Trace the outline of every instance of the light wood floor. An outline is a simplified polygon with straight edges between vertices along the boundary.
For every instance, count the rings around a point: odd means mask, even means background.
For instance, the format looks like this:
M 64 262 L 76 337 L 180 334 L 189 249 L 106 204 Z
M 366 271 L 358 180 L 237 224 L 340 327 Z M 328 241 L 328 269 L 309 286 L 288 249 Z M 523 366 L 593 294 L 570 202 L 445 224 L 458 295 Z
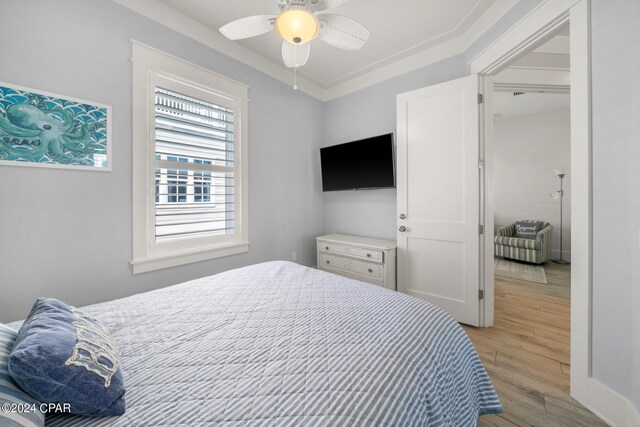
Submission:
M 549 284 L 544 285 L 496 276 L 495 285 L 495 323 L 493 328 L 479 328 L 464 326 L 491 377 L 503 405 L 504 414 L 482 416 L 478 426 L 565 426 L 569 427 L 596 426 L 607 425 L 569 396 L 570 291 L 570 266 L 563 266 L 549 262 L 545 266 Z

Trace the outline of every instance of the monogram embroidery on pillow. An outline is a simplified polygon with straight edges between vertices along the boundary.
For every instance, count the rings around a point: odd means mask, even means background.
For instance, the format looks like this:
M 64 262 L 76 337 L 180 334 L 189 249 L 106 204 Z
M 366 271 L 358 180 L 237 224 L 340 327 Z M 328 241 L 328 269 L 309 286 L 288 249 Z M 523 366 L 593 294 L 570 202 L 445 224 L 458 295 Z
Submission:
M 531 235 L 536 234 L 537 234 L 538 230 L 538 227 L 534 225 L 535 226 L 525 226 L 518 224 L 516 226 L 517 230 L 517 234 Z
M 108 333 L 103 327 L 91 321 L 80 311 L 72 307 L 72 312 L 76 320 L 72 324 L 75 330 L 77 342 L 73 349 L 72 355 L 65 363 L 65 365 L 74 365 L 83 367 L 87 370 L 96 374 L 103 379 L 105 388 L 110 387 L 111 379 L 117 369 L 117 364 L 115 348 L 109 338 Z

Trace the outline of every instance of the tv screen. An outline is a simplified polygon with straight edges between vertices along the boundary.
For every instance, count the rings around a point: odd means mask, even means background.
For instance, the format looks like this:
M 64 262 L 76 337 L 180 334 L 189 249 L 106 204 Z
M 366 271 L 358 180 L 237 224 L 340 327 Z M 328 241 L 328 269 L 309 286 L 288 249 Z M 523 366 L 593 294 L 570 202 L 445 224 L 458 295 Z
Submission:
M 393 133 L 323 148 L 321 148 L 321 163 L 323 191 L 333 191 L 384 188 L 395 188 L 394 149 Z

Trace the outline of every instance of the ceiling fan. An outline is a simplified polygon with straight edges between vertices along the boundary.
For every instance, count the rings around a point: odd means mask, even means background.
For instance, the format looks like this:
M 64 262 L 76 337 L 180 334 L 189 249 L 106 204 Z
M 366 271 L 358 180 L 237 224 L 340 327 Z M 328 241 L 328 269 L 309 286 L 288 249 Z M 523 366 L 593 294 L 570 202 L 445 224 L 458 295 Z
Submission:
M 364 45 L 369 36 L 369 31 L 359 23 L 345 16 L 325 13 L 327 11 L 345 2 L 347 0 L 276 0 L 278 6 L 281 11 L 279 15 L 259 15 L 246 17 L 227 24 L 220 28 L 220 32 L 229 39 L 236 40 L 249 38 L 261 35 L 273 30 L 283 39 L 282 50 L 282 55 L 285 65 L 290 68 L 297 68 L 306 64 L 310 54 L 310 42 L 317 37 L 338 48 L 350 50 L 358 50 Z

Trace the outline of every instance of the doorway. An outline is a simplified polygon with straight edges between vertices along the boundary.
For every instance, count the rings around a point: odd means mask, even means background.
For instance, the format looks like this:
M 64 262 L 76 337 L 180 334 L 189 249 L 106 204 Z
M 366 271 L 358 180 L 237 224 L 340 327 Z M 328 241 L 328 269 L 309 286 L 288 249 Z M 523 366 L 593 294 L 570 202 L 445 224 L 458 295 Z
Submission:
M 590 8 L 590 2 L 586 0 L 572 1 L 559 0 L 552 2 L 546 2 L 515 27 L 469 62 L 471 72 L 482 75 L 485 88 L 491 88 L 493 76 L 522 55 L 543 43 L 564 26 L 570 24 L 571 76 L 571 160 L 572 172 L 571 257 L 572 261 L 571 274 L 570 395 L 579 402 L 605 419 L 617 419 L 619 412 L 616 408 L 625 404 L 616 394 L 591 376 L 591 323 L 592 249 L 591 117 Z M 483 259 L 482 284 L 486 297 L 483 303 L 482 323 L 486 326 L 493 325 L 493 260 L 488 257 Z M 493 206 L 486 200 L 482 200 L 482 212 L 487 228 L 493 229 Z M 493 239 L 485 239 L 483 245 L 485 254 L 493 253 Z M 482 121 L 485 127 L 481 135 L 491 132 L 493 123 L 484 117 Z M 492 192 L 491 183 L 483 183 L 483 189 L 488 194 Z M 621 402 L 617 407 L 611 402 Z M 488 98 L 485 107 L 492 102 Z
M 494 308 L 493 327 L 481 329 L 465 328 L 477 348 L 501 398 L 505 412 L 499 416 L 483 417 L 479 425 L 490 425 L 510 422 L 517 425 L 607 425 L 569 396 L 570 385 L 571 229 L 571 175 L 570 29 L 568 25 L 561 28 L 547 40 L 510 63 L 491 79 L 490 105 L 485 109 L 486 119 L 492 121 L 491 131 L 485 142 L 485 155 L 489 166 L 485 172 L 486 181 L 492 188 L 487 201 L 492 207 L 494 244 L 490 256 L 495 255 L 493 283 Z
M 494 322 L 494 264 L 493 259 L 494 243 L 493 234 L 482 231 L 494 229 L 492 189 L 492 181 L 487 180 L 486 171 L 492 168 L 492 160 L 486 136 L 491 134 L 493 127 L 493 117 L 483 111 L 491 111 L 493 84 L 493 77 L 516 60 L 547 41 L 564 27 L 570 24 L 571 74 L 571 200 L 572 204 L 571 221 L 571 281 L 570 386 L 571 396 L 586 406 L 602 414 L 615 414 L 606 403 L 614 398 L 609 390 L 592 377 L 590 368 L 591 342 L 591 256 L 592 252 L 591 163 L 590 17 L 588 0 L 559 0 L 552 2 L 545 2 L 514 27 L 468 62 L 472 76 L 479 76 L 479 92 L 478 101 L 485 103 L 479 107 L 480 120 L 474 119 L 481 129 L 476 133 L 468 129 L 460 135 L 476 134 L 480 136 L 478 163 L 470 171 L 477 167 L 480 171 L 480 181 L 476 187 L 465 186 L 470 191 L 478 187 L 481 192 L 480 197 L 479 222 L 475 223 L 476 231 L 480 236 L 480 270 L 472 276 L 479 277 L 479 326 L 492 326 Z M 408 100 L 398 96 L 399 117 L 397 141 L 399 155 L 405 138 L 402 117 L 402 105 Z M 403 266 L 399 261 L 398 275 L 400 291 Z M 464 96 L 465 106 L 471 109 L 471 98 Z M 399 232 L 412 230 L 399 222 Z M 470 238 L 466 241 L 459 237 L 457 243 L 473 244 Z M 399 244 L 398 254 L 401 261 L 404 248 Z M 398 210 L 399 218 L 404 218 L 407 212 Z M 467 124 L 474 123 L 469 113 Z M 402 176 L 399 172 L 397 181 L 400 185 Z M 404 236 L 399 233 L 399 243 Z M 460 91 L 464 82 L 460 79 Z M 456 197 L 465 195 L 461 191 Z M 450 199 L 452 193 L 446 193 Z
M 515 61 L 493 77 L 491 111 L 485 111 L 493 121 L 491 140 L 486 144 L 491 147 L 485 155 L 492 157 L 488 180 L 492 183 L 494 238 L 494 283 L 513 283 L 530 286 L 532 291 L 548 291 L 550 287 L 557 287 L 556 293 L 570 300 L 571 218 L 571 177 L 570 26 L 566 25 L 547 41 Z
M 488 94 L 484 107 L 490 109 L 493 77 L 515 60 L 544 43 L 565 26 L 570 24 L 571 76 L 571 170 L 572 174 L 571 255 L 571 343 L 570 388 L 571 396 L 589 408 L 601 414 L 611 414 L 610 408 L 603 404 L 597 395 L 608 392 L 591 376 L 590 362 L 591 348 L 591 258 L 592 254 L 591 161 L 590 13 L 588 0 L 572 1 L 560 0 L 543 4 L 519 24 L 469 62 L 471 72 L 481 75 L 484 88 Z M 493 286 L 493 257 L 485 257 L 482 261 L 482 285 L 486 296 L 482 305 L 482 324 L 489 327 L 493 324 L 494 291 Z M 482 187 L 485 197 L 482 201 L 482 213 L 487 229 L 494 229 L 492 198 L 487 196 L 492 194 L 491 182 L 483 182 Z M 481 118 L 484 128 L 481 135 L 490 134 L 494 123 L 485 116 Z M 493 236 L 483 242 L 484 254 L 493 254 Z M 491 169 L 490 156 L 487 160 L 487 169 Z

